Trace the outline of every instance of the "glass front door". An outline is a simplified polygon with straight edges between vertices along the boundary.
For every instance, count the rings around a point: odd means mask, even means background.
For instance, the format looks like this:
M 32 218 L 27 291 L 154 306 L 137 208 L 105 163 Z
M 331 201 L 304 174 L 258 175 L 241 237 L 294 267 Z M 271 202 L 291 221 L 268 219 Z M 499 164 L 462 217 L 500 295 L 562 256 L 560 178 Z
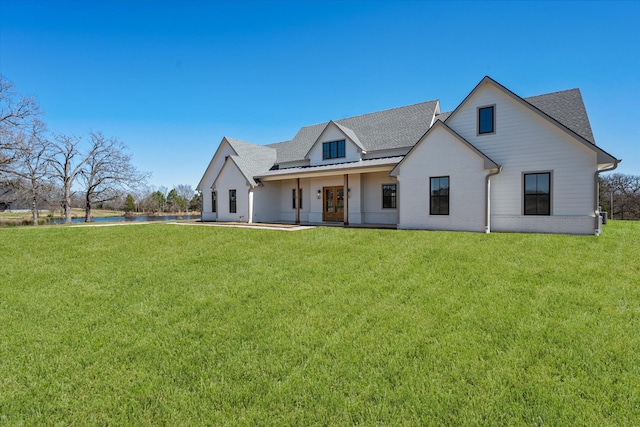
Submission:
M 332 222 L 344 222 L 344 186 L 335 186 L 333 187 L 323 187 L 323 221 Z

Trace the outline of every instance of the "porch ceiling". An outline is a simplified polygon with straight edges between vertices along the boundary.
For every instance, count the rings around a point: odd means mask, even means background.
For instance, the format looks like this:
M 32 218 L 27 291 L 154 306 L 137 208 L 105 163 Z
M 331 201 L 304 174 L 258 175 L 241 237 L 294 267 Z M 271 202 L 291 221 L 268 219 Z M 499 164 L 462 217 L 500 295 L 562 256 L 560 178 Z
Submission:
M 385 158 L 362 160 L 355 162 L 343 163 L 328 165 L 297 167 L 270 171 L 255 177 L 263 181 L 272 181 L 289 179 L 301 177 L 305 178 L 340 175 L 347 173 L 350 174 L 357 174 L 379 172 L 390 171 L 401 161 L 404 156 L 394 156 Z

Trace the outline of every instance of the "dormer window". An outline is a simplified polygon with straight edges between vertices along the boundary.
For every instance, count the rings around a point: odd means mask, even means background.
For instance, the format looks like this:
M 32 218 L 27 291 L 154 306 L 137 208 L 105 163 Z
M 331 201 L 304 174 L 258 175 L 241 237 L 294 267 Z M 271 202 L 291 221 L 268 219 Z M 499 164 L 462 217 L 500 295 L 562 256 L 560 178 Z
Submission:
M 339 140 L 337 141 L 327 142 L 323 143 L 323 160 L 339 158 L 345 158 L 345 140 Z
M 495 133 L 495 106 L 487 106 L 478 108 L 478 134 L 490 134 Z

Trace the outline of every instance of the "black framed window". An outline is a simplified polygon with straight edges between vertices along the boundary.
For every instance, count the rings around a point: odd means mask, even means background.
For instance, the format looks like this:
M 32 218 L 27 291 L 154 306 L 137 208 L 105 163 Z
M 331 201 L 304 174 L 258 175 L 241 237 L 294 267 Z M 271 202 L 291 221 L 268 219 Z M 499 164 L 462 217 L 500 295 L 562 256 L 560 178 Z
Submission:
M 551 209 L 551 172 L 545 172 L 543 173 L 532 173 L 524 174 L 524 215 L 550 215 Z
M 397 206 L 397 188 L 396 184 L 383 184 L 382 187 L 382 208 L 388 208 L 395 209 Z
M 449 193 L 450 195 L 449 179 L 448 175 L 443 177 L 430 177 L 430 215 L 449 215 Z
M 478 109 L 478 133 L 481 134 L 495 133 L 495 106 L 488 106 L 486 107 L 482 107 Z
M 345 157 L 345 140 L 340 140 L 336 141 L 327 142 L 323 143 L 323 159 L 328 159 L 341 158 Z
M 217 195 L 216 191 L 214 191 L 211 193 L 212 199 L 212 212 L 217 212 Z
M 296 209 L 296 189 L 292 189 L 292 209 Z M 299 198 L 298 202 L 301 210 L 302 208 L 302 187 L 299 192 Z
M 233 190 L 229 190 L 229 212 L 231 213 L 235 213 L 237 212 L 236 195 L 236 191 L 234 188 Z

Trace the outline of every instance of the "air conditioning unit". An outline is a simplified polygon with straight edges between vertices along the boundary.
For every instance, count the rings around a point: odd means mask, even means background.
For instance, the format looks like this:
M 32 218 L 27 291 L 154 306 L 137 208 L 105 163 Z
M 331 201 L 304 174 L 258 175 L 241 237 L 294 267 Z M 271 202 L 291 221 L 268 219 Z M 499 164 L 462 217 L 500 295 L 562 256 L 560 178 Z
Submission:
M 600 214 L 602 218 L 602 225 L 607 224 L 608 216 L 608 212 L 604 211 L 603 210 Z

